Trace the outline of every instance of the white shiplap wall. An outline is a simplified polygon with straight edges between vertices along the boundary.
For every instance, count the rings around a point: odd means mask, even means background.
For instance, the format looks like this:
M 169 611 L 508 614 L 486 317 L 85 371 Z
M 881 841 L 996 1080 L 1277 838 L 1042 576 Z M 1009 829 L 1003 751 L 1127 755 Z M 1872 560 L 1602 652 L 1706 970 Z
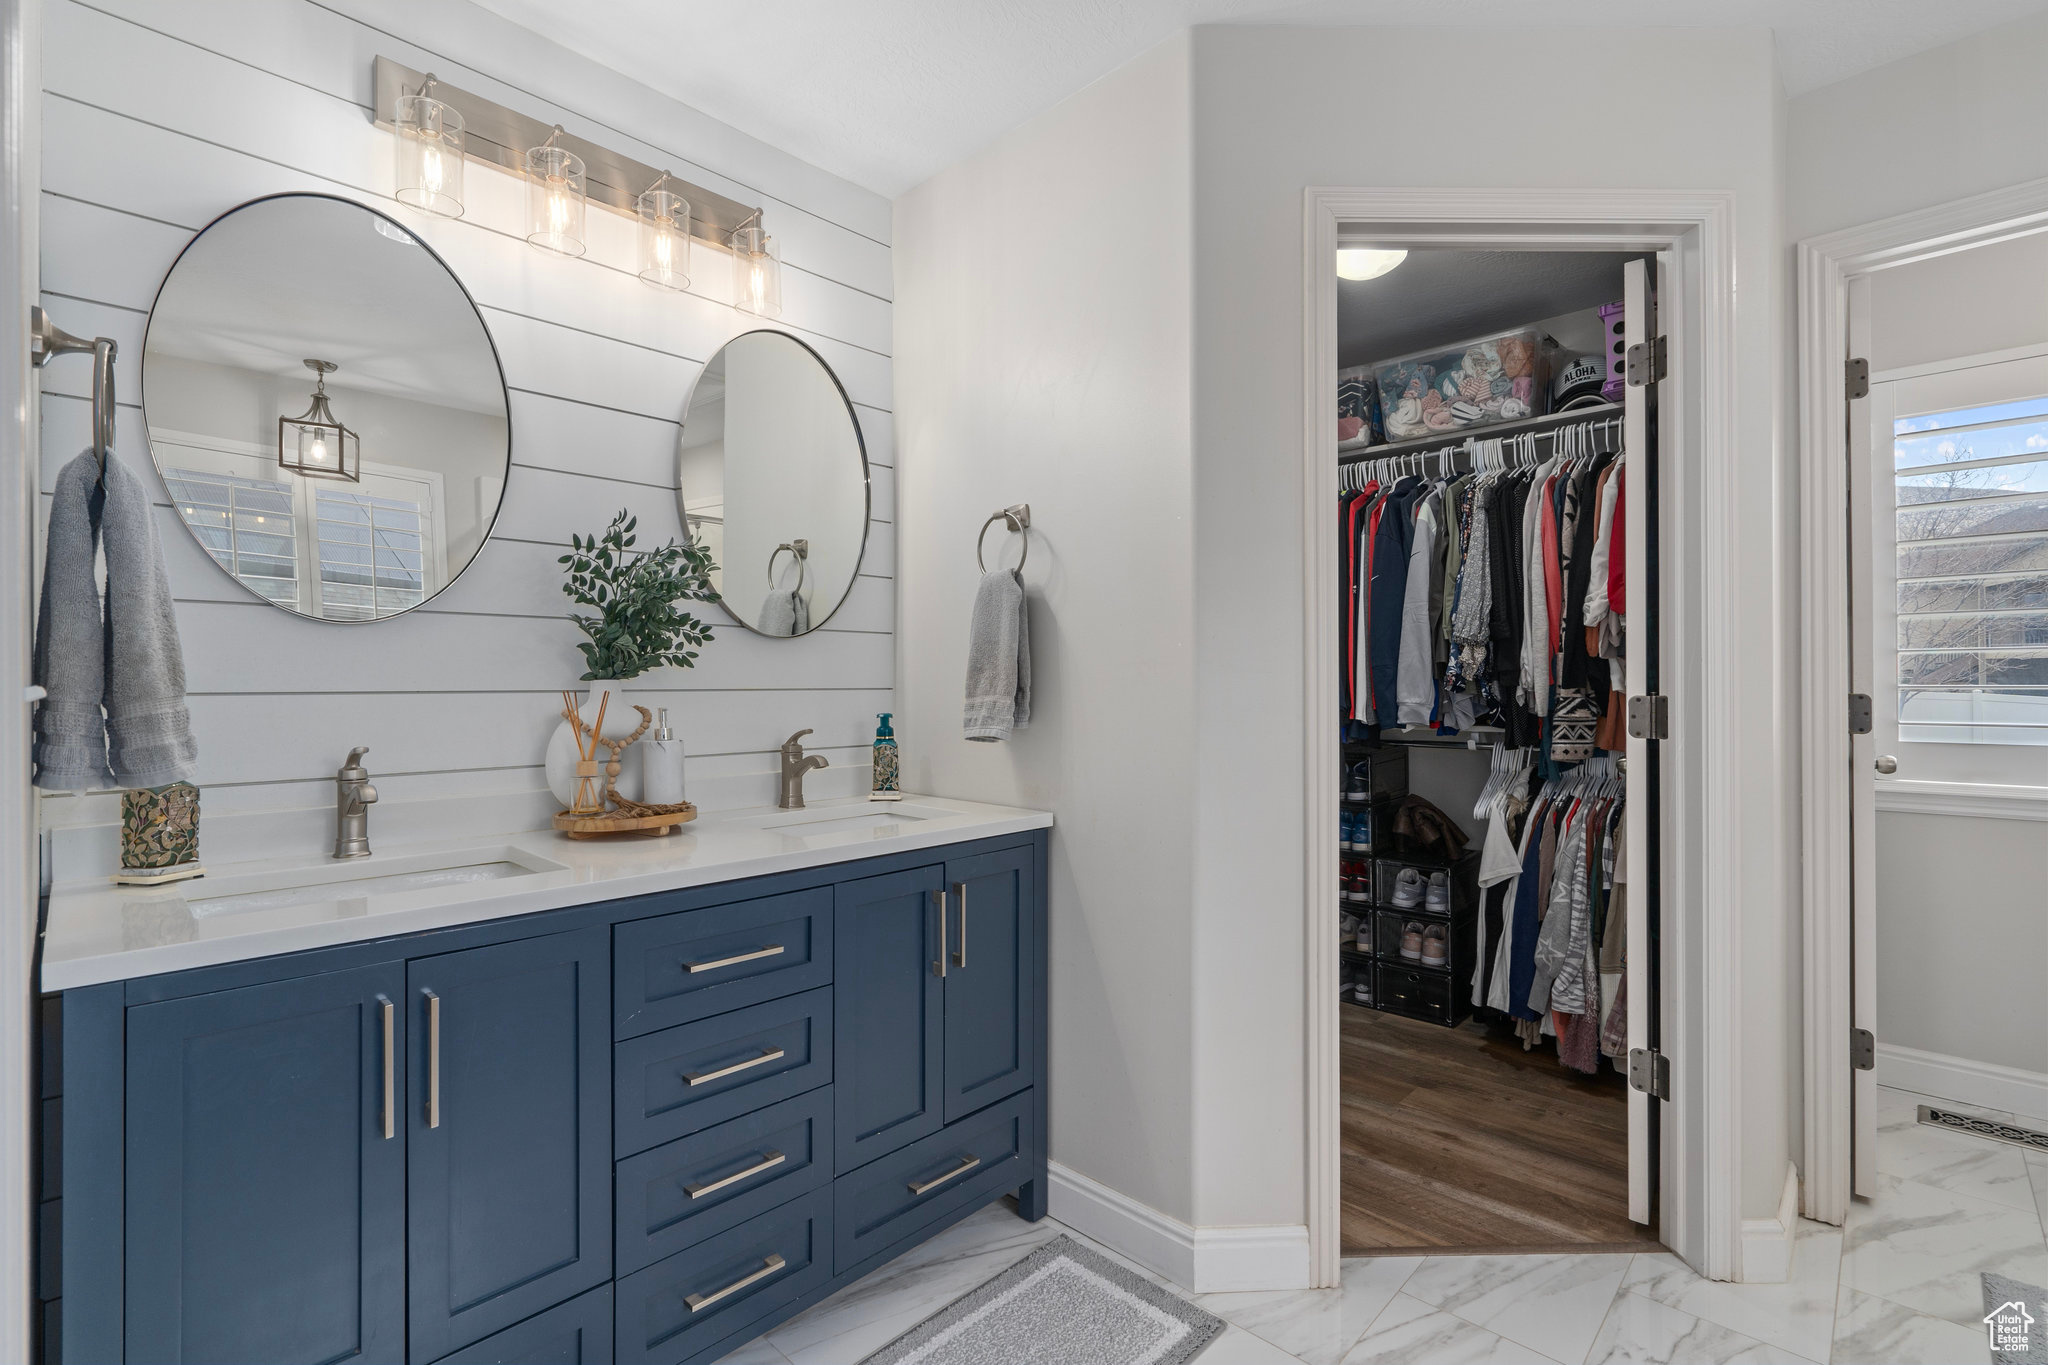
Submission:
M 472 161 L 463 221 L 421 217 L 392 204 L 392 137 L 370 123 L 372 57 L 389 56 L 765 210 L 784 247 L 784 326 L 824 354 L 855 401 L 872 465 L 875 520 L 854 594 L 826 628 L 797 641 L 769 641 L 730 626 L 688 671 L 664 670 L 635 682 L 636 701 L 666 706 L 691 755 L 691 797 L 715 808 L 771 801 L 774 747 L 802 726 L 834 765 L 810 779 L 814 794 L 862 791 L 874 713 L 892 708 L 895 592 L 889 204 L 463 2 L 367 0 L 335 7 L 298 0 L 48 0 L 43 102 L 42 303 L 68 331 L 119 340 L 119 457 L 148 468 L 138 384 L 143 328 L 157 284 L 181 247 L 213 217 L 250 197 L 291 189 L 333 193 L 395 212 L 446 258 L 480 305 L 510 385 L 514 465 L 494 535 L 464 576 L 422 609 L 382 623 L 347 626 L 308 622 L 258 603 L 212 565 L 163 508 L 160 513 L 183 637 L 207 817 L 297 809 L 309 829 L 331 805 L 331 775 L 352 744 L 370 745 L 387 842 L 402 824 L 393 802 L 471 795 L 496 808 L 539 811 L 540 759 L 559 698 L 583 670 L 555 559 L 572 531 L 597 531 L 621 505 L 638 513 L 643 544 L 681 534 L 672 491 L 677 427 L 695 374 L 725 339 L 757 323 L 728 305 L 728 257 L 698 245 L 689 295 L 661 295 L 635 280 L 633 224 L 593 205 L 590 254 L 578 262 L 545 256 L 522 242 L 522 183 Z M 43 373 L 43 493 L 88 437 L 88 366 L 54 364 Z M 47 800 L 45 826 L 92 826 L 112 817 L 112 797 Z

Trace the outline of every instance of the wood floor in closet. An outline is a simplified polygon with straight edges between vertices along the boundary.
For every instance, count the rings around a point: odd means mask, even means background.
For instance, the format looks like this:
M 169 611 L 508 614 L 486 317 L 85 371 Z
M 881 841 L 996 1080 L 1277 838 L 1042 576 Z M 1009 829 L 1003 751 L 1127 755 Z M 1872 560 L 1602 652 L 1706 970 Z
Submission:
M 1592 1078 L 1564 1070 L 1549 1046 L 1527 1053 L 1511 1033 L 1471 1021 L 1452 1029 L 1347 1004 L 1340 1005 L 1342 1044 L 1343 1251 L 1346 1255 L 1400 1250 L 1534 1252 L 1642 1249 L 1653 1246 L 1627 1217 L 1626 1087 L 1611 1068 Z

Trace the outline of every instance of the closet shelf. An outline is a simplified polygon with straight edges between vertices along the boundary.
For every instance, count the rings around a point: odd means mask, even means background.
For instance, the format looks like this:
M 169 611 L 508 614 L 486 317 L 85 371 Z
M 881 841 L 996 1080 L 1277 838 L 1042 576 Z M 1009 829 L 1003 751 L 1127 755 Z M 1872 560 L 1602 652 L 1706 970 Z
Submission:
M 1601 403 L 1514 421 L 1465 428 L 1402 441 L 1366 446 L 1339 444 L 1340 465 L 1462 444 L 1465 438 L 1490 439 L 1528 432 L 1543 432 L 1580 422 L 1619 415 L 1624 410 L 1621 404 Z

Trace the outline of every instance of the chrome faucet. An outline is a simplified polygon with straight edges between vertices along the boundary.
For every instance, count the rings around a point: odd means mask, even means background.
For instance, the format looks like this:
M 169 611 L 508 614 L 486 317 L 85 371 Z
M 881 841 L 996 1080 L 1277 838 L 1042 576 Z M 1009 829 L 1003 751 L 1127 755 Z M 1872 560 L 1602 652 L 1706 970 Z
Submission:
M 780 785 L 777 806 L 780 810 L 804 809 L 803 778 L 808 771 L 829 766 L 828 759 L 822 755 L 805 755 L 801 741 L 803 736 L 813 733 L 812 729 L 804 729 L 791 736 L 781 747 Z
M 368 806 L 378 800 L 378 795 L 360 761 L 368 746 L 352 748 L 346 762 L 337 773 L 336 842 L 333 857 L 339 859 L 366 857 L 372 853 L 367 832 Z

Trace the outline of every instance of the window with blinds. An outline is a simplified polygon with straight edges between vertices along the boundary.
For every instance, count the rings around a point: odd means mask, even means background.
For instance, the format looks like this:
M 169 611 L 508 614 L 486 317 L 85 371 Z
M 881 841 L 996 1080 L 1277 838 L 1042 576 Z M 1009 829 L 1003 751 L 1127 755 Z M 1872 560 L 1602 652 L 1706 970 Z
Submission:
M 418 503 L 346 490 L 322 488 L 316 490 L 315 525 L 322 617 L 332 620 L 367 620 L 419 605 L 424 595 L 422 506 Z
M 1893 432 L 1899 738 L 1946 743 L 2048 745 L 2048 397 L 1897 418 Z
M 298 603 L 297 521 L 293 487 L 289 483 L 187 469 L 166 469 L 166 484 L 196 538 L 223 567 L 257 594 L 291 608 Z

